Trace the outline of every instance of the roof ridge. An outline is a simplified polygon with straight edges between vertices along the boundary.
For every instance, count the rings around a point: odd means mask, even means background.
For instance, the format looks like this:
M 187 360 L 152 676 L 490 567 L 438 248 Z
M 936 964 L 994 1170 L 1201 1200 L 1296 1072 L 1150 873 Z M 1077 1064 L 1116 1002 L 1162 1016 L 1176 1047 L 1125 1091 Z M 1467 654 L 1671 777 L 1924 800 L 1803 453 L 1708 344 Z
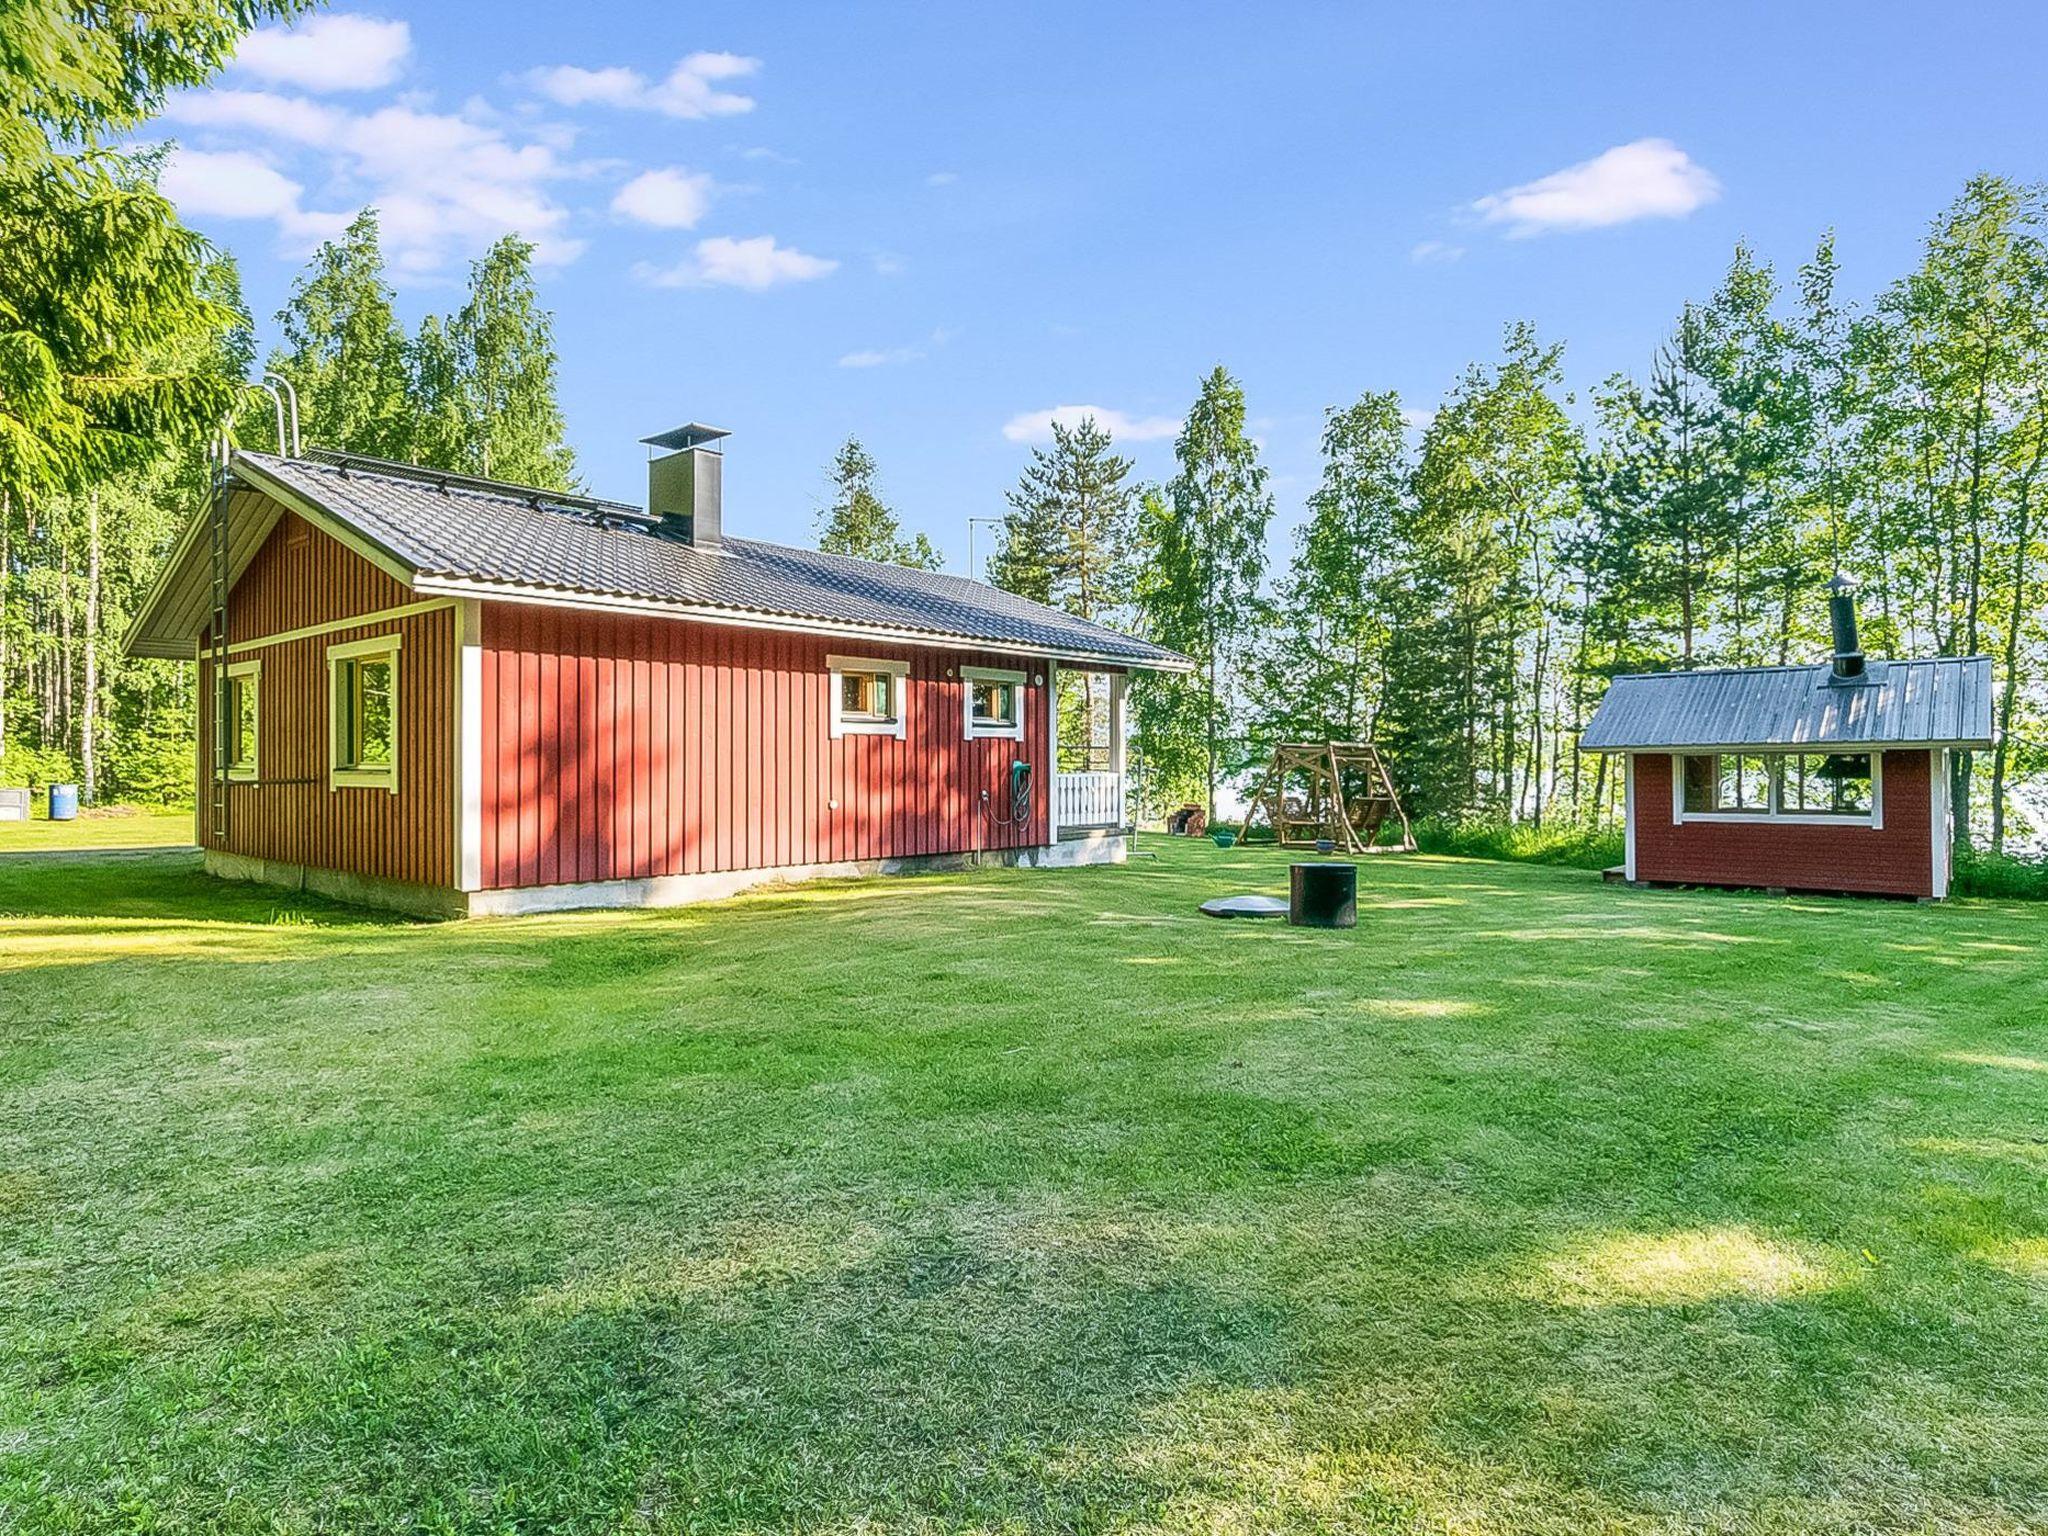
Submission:
M 649 514 L 633 504 L 574 492 L 564 492 L 353 452 L 315 446 L 294 457 L 239 449 L 238 454 L 260 461 L 309 464 L 314 467 L 346 474 L 355 473 L 411 484 L 424 484 L 441 490 L 459 490 L 466 494 L 497 498 L 544 510 L 550 505 L 569 509 L 621 513 L 644 519 Z
M 1831 660 L 1823 659 L 1816 662 L 1683 668 L 1613 674 L 1609 682 L 1628 680 L 1809 671 L 1828 668 Z M 1993 657 L 1983 652 L 1963 656 L 1929 656 L 1898 658 L 1867 657 L 1868 666 L 1900 666 L 1992 661 Z

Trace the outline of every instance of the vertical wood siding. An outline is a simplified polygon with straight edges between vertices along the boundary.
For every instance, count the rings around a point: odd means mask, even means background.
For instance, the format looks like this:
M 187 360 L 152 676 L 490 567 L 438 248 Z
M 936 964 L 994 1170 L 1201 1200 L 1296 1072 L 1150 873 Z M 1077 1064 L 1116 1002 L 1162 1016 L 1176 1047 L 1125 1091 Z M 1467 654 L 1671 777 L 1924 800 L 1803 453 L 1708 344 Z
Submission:
M 1642 753 L 1635 758 L 1636 873 L 1644 881 L 1923 896 L 1933 891 L 1932 817 L 1933 804 L 1928 752 L 1919 750 L 1884 752 L 1882 771 L 1882 827 L 1692 820 L 1680 824 L 1674 820 L 1671 759 L 1668 754 Z
M 234 653 L 231 662 L 260 659 L 258 782 L 229 784 L 228 835 L 216 840 L 206 809 L 211 750 L 213 694 L 210 663 L 200 663 L 200 842 L 231 853 L 421 884 L 449 887 L 454 880 L 454 615 L 452 607 Z M 416 602 L 411 592 L 328 536 L 287 513 L 230 595 L 230 635 L 238 642 Z M 388 633 L 399 633 L 399 792 L 359 787 L 330 789 L 329 645 Z
M 483 606 L 483 884 L 488 888 L 649 877 L 1031 846 L 1046 842 L 1050 764 L 1044 664 L 993 655 L 492 603 Z M 907 737 L 830 736 L 828 653 L 908 660 Z M 1025 739 L 965 740 L 963 664 L 1024 671 Z M 1021 823 L 1007 826 L 1009 766 L 1021 758 L 1033 766 L 1032 804 Z
M 230 643 L 234 643 L 414 603 L 419 599 L 405 585 L 294 514 L 285 511 L 235 586 L 230 605 Z M 260 492 L 241 491 L 237 497 L 260 499 Z

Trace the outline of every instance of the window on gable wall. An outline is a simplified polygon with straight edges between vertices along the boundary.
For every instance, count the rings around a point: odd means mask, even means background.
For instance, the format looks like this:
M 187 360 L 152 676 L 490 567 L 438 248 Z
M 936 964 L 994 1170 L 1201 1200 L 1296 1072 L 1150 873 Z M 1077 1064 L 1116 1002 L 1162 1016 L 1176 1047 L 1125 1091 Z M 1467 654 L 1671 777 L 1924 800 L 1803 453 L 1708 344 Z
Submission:
M 228 720 L 226 770 L 229 780 L 254 781 L 259 775 L 258 745 L 260 724 L 260 659 L 229 664 L 226 670 L 227 687 L 226 714 Z
M 399 765 L 399 636 L 389 635 L 330 646 L 331 761 L 330 788 L 367 787 L 397 792 Z

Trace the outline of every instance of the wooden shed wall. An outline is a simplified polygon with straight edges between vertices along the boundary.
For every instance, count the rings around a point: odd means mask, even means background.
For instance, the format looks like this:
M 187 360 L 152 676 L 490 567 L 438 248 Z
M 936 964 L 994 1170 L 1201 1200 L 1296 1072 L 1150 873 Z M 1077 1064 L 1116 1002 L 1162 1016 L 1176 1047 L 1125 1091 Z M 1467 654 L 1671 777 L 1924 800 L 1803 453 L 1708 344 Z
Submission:
M 482 885 L 489 888 L 705 873 L 1039 845 L 1047 841 L 1048 747 L 1045 664 L 986 654 L 494 603 L 482 615 Z M 828 654 L 908 660 L 906 737 L 830 735 Z M 1025 739 L 964 740 L 962 664 L 1002 667 L 1025 672 Z M 1008 826 L 1007 770 L 1019 758 L 1033 765 L 1032 805 L 1022 824 Z
M 455 780 L 454 605 L 270 644 L 245 645 L 272 636 L 419 602 L 413 593 L 334 539 L 287 512 L 236 585 L 229 603 L 231 662 L 261 660 L 257 782 L 229 784 L 227 836 L 215 838 L 208 813 L 213 696 L 210 662 L 200 660 L 199 756 L 200 845 L 246 856 L 446 888 L 455 882 L 453 788 Z M 333 643 L 399 633 L 400 788 L 329 787 L 330 737 L 327 649 Z
M 1882 766 L 1882 827 L 1765 821 L 1674 820 L 1671 756 L 1646 753 L 1634 757 L 1636 874 L 1643 881 L 1922 896 L 1934 894 L 1933 828 L 1934 794 L 1927 750 L 1885 751 Z

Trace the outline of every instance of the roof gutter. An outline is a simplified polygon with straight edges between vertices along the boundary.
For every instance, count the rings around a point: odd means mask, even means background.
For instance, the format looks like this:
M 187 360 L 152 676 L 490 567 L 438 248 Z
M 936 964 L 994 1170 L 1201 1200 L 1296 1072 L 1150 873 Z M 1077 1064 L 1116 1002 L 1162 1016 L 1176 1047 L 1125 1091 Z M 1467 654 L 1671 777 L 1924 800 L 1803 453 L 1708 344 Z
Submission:
M 837 638 L 886 640 L 909 645 L 973 649 L 1028 658 L 1040 658 L 1086 666 L 1182 673 L 1194 672 L 1194 662 L 1177 655 L 1160 659 L 1139 658 L 1053 646 L 991 639 L 968 634 L 824 620 L 794 615 L 583 592 L 526 584 L 484 582 L 458 576 L 421 574 L 410 583 L 418 593 L 533 604 L 596 612 L 646 614 L 678 620 L 745 628 L 799 632 Z

